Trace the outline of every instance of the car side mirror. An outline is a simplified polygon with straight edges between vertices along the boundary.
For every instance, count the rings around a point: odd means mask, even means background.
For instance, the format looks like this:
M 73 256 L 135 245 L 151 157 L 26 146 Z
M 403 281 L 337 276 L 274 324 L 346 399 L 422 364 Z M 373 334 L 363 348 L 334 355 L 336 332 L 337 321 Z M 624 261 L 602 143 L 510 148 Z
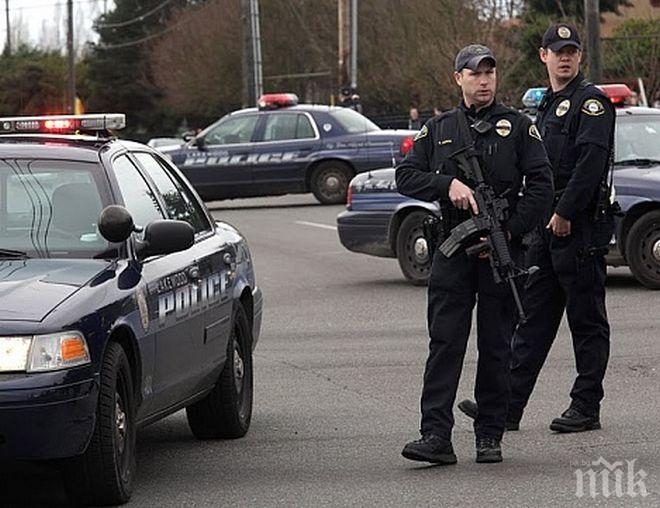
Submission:
M 165 220 L 161 219 L 150 222 L 145 228 L 144 233 L 144 240 L 138 243 L 138 253 L 140 258 L 145 258 L 149 256 L 168 254 L 185 250 L 191 247 L 194 243 L 194 229 L 190 224 L 184 221 L 174 220 Z
M 131 215 L 125 207 L 117 205 L 109 205 L 102 210 L 97 223 L 99 232 L 107 240 L 112 243 L 121 243 L 128 239 L 132 233 L 136 229 Z
M 205 150 L 206 148 L 206 144 L 205 139 L 203 136 L 199 136 L 194 139 L 193 145 L 194 144 L 200 150 Z
M 194 131 L 187 131 L 182 134 L 183 141 L 189 142 L 195 138 L 195 134 Z

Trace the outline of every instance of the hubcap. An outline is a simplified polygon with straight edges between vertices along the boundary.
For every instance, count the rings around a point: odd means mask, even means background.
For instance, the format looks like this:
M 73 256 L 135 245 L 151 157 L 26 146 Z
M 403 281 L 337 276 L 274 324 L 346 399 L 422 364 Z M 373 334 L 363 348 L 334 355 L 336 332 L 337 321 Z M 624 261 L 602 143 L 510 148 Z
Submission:
M 338 190 L 339 189 L 340 183 L 339 178 L 333 175 L 331 175 L 326 178 L 325 182 L 325 186 L 328 191 L 334 192 Z
M 122 407 L 121 398 L 118 393 L 116 395 L 115 419 L 116 425 L 116 429 L 118 448 L 119 453 L 122 454 L 124 449 L 126 436 L 126 427 L 127 423 L 126 418 L 126 414 Z
M 654 259 L 658 262 L 660 262 L 660 239 L 657 239 L 652 248 L 652 252 Z
M 236 341 L 234 344 L 234 373 L 236 388 L 238 393 L 240 393 L 242 389 L 244 373 L 244 363 L 241 354 L 239 346 Z
M 424 237 L 420 237 L 415 240 L 414 245 L 414 251 L 415 255 L 420 262 L 424 262 L 428 257 L 428 245 Z

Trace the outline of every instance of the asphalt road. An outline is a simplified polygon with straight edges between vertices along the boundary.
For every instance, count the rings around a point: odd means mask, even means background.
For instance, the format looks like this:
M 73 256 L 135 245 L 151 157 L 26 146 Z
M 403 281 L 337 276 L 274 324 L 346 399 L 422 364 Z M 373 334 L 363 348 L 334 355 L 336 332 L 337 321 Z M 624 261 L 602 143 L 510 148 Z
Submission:
M 262 332 L 255 355 L 255 404 L 251 429 L 244 439 L 222 442 L 197 442 L 191 435 L 182 411 L 141 431 L 138 437 L 138 475 L 131 507 L 173 506 L 572 506 L 660 506 L 660 294 L 641 287 L 626 268 L 610 269 L 608 280 L 608 308 L 612 330 L 612 349 L 602 413 L 603 430 L 573 435 L 555 435 L 548 430 L 548 423 L 565 409 L 574 375 L 573 347 L 564 321 L 518 433 L 504 435 L 505 463 L 492 465 L 474 463 L 474 438 L 470 421 L 457 411 L 453 442 L 460 462 L 455 466 L 429 467 L 404 460 L 399 454 L 404 443 L 418 435 L 420 390 L 427 347 L 425 324 L 426 290 L 405 283 L 395 261 L 350 253 L 341 246 L 333 226 L 342 206 L 318 206 L 311 196 L 287 196 L 278 198 L 213 202 L 214 216 L 239 228 L 248 238 L 265 301 Z M 65 503 L 58 477 L 49 470 L 21 464 L 0 469 L 1 486 L 10 499 L 29 505 Z M 578 477 L 590 468 L 599 474 L 605 466 L 591 464 L 602 457 L 613 469 L 608 487 L 615 489 L 614 476 L 621 477 L 621 490 L 605 497 L 600 474 L 592 492 L 586 475 L 582 497 L 577 497 Z M 471 397 L 476 367 L 475 337 L 471 338 L 457 399 Z

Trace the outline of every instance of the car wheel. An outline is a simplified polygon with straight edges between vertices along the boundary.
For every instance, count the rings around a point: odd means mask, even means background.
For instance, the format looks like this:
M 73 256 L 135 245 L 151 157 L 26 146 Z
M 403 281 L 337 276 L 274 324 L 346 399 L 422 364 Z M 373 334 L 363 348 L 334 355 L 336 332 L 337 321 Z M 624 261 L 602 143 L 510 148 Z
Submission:
M 252 412 L 253 394 L 252 342 L 250 325 L 243 307 L 239 303 L 236 307 L 234 314 L 233 329 L 227 345 L 227 358 L 222 372 L 214 388 L 205 398 L 186 408 L 187 417 L 190 428 L 195 437 L 199 439 L 215 439 L 222 438 L 229 439 L 240 438 L 246 434 L 250 424 Z
M 638 218 L 629 231 L 626 242 L 626 258 L 633 274 L 640 283 L 651 289 L 660 289 L 660 210 L 654 210 Z
M 103 359 L 94 431 L 87 449 L 83 455 L 70 459 L 65 463 L 64 476 L 67 493 L 71 501 L 76 504 L 113 505 L 126 503 L 131 496 L 135 471 L 135 439 L 136 435 L 135 408 L 135 395 L 130 366 L 124 350 L 120 344 L 110 341 Z
M 312 173 L 310 182 L 312 191 L 317 200 L 323 204 L 341 204 L 346 202 L 348 186 L 353 172 L 346 164 L 338 161 L 327 161 L 318 164 L 314 169 Z
M 396 244 L 398 261 L 404 276 L 410 282 L 415 285 L 427 285 L 430 274 L 431 262 L 431 257 L 429 254 L 428 245 L 423 235 L 422 222 L 430 214 L 422 211 L 414 211 L 404 218 L 400 226 L 397 235 Z

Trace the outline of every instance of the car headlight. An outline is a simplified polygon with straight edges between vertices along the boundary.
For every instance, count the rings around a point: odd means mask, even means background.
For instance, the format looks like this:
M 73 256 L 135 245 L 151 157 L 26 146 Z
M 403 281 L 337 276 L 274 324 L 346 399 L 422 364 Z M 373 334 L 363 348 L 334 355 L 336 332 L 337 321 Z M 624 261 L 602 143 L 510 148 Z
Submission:
M 64 369 L 90 363 L 90 357 L 88 347 L 85 338 L 81 333 L 74 331 L 69 331 L 29 337 L 4 337 L 0 338 L 0 364 L 0 370 L 5 372 L 12 371 L 40 372 Z

